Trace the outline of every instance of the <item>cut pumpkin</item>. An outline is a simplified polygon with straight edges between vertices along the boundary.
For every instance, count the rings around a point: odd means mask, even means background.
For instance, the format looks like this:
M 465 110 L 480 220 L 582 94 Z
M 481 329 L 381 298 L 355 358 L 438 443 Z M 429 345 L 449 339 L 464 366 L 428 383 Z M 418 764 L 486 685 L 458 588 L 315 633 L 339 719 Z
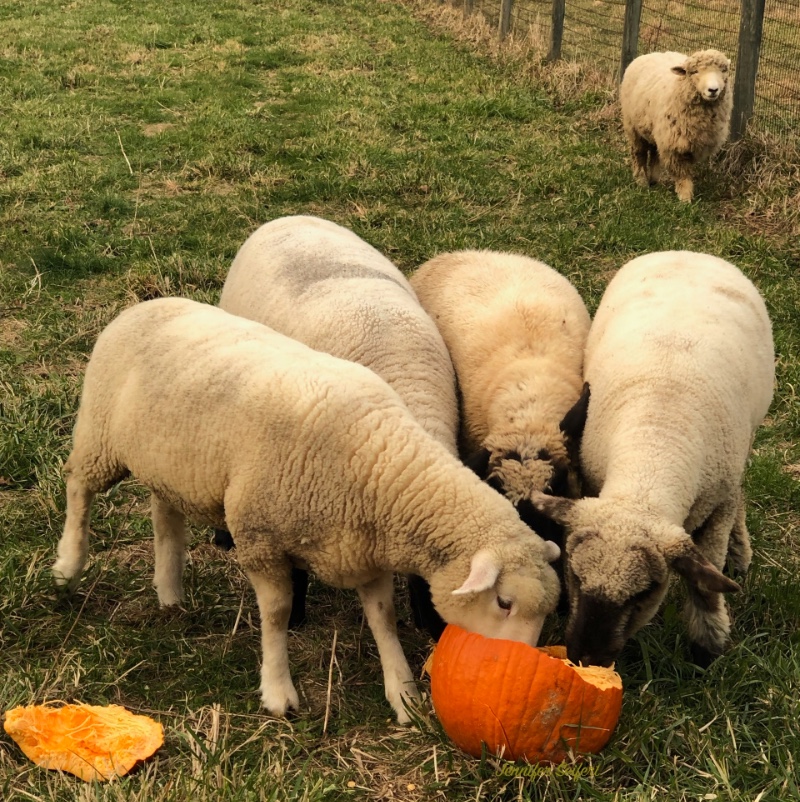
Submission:
M 36 705 L 13 708 L 6 713 L 4 725 L 5 730 L 33 762 L 45 768 L 67 771 L 87 781 L 103 781 L 126 774 L 136 762 L 152 755 L 163 743 L 163 726 L 149 717 L 134 714 L 119 705 L 95 706 L 77 703 L 60 706 Z
M 515 641 L 487 638 L 448 624 L 434 651 L 431 667 L 431 692 L 434 709 L 446 732 L 456 745 L 473 756 L 480 757 L 484 743 L 489 752 L 510 760 L 522 759 L 532 763 L 560 763 L 568 757 L 598 752 L 606 745 L 619 719 L 622 701 L 621 677 L 611 668 L 574 666 L 567 658 L 564 646 L 537 648 Z

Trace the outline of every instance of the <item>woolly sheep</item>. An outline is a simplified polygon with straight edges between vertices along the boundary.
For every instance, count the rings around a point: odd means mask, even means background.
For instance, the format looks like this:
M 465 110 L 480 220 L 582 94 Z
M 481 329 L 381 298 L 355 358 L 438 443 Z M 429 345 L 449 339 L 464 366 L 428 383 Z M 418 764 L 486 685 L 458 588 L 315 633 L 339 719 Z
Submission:
M 309 568 L 330 585 L 357 588 L 383 664 L 386 694 L 401 723 L 410 720 L 402 702 L 418 696 L 396 633 L 391 571 L 417 572 L 429 580 L 436 606 L 446 619 L 488 635 L 536 643 L 544 618 L 557 604 L 558 578 L 549 563 L 559 551 L 532 534 L 519 519 L 512 505 L 488 488 L 415 421 L 396 393 L 369 369 L 311 349 L 264 326 L 190 300 L 173 298 L 147 301 L 125 311 L 101 333 L 87 367 L 71 453 L 66 464 L 67 517 L 53 570 L 57 583 L 74 587 L 87 559 L 91 500 L 130 473 L 151 490 L 155 542 L 155 586 L 161 605 L 179 604 L 186 546 L 185 515 L 211 526 L 226 526 L 236 539 L 239 559 L 254 588 L 261 617 L 263 652 L 261 690 L 264 707 L 277 716 L 300 704 L 287 665 L 287 625 L 291 604 L 291 565 Z
M 711 255 L 688 252 L 662 252 L 636 258 L 620 269 L 602 297 L 587 342 L 585 375 L 592 392 L 580 454 L 588 497 L 577 501 L 538 496 L 535 504 L 566 527 L 567 582 L 571 606 L 566 642 L 570 660 L 608 666 L 619 654 L 626 640 L 653 618 L 667 590 L 671 569 L 683 577 L 688 589 L 686 619 L 694 660 L 704 666 L 723 651 L 731 629 L 723 594 L 739 590 L 739 586 L 720 572 L 727 558 L 735 572 L 745 573 L 752 555 L 745 520 L 742 478 L 755 432 L 770 406 L 774 380 L 774 355 L 770 322 L 765 305 L 755 286 L 733 265 Z
M 562 495 L 578 495 L 576 460 L 588 396 L 582 389 L 583 351 L 590 324 L 589 314 L 577 290 L 566 278 L 545 264 L 522 255 L 476 250 L 440 254 L 421 265 L 410 280 L 422 304 L 437 325 L 451 354 L 461 398 L 461 452 L 467 463 L 515 504 L 524 521 L 549 540 L 561 541 L 561 531 L 530 505 L 530 493 L 538 489 Z
M 633 60 L 624 73 L 619 92 L 623 127 L 630 146 L 634 178 L 643 186 L 659 181 L 662 168 L 674 182 L 677 195 L 681 201 L 690 202 L 693 195 L 693 176 L 697 166 L 713 157 L 727 140 L 729 135 L 733 96 L 728 89 L 730 62 L 724 54 L 716 50 L 704 50 L 688 55 L 672 52 L 660 52 L 643 55 Z
M 407 279 L 393 263 L 349 229 L 317 217 L 300 215 L 279 218 L 262 225 L 248 238 L 237 253 L 223 287 L 219 305 L 228 312 L 265 324 L 318 350 L 368 366 L 394 388 L 421 426 L 455 455 L 458 418 L 454 372 L 448 351 L 433 321 L 421 307 Z M 295 571 L 295 590 L 292 627 L 305 619 L 304 604 L 307 575 Z M 427 610 L 426 588 L 411 576 L 409 583 L 413 611 L 418 624 L 425 625 L 419 605 Z

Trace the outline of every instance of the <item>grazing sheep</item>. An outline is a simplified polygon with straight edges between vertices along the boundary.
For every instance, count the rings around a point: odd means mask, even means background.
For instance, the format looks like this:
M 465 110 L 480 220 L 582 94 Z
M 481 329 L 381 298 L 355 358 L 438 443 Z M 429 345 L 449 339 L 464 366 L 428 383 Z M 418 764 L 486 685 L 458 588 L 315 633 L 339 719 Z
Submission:
M 667 590 L 671 569 L 682 576 L 688 587 L 687 624 L 694 660 L 704 666 L 724 651 L 731 625 L 722 593 L 737 591 L 740 586 L 720 573 L 727 558 L 734 571 L 746 572 L 751 558 L 741 481 L 755 432 L 770 406 L 774 380 L 774 355 L 770 322 L 764 302 L 753 284 L 734 266 L 714 256 L 688 252 L 662 252 L 636 258 L 620 269 L 602 297 L 587 343 L 585 375 L 592 391 L 581 451 L 585 488 L 591 496 L 577 501 L 538 495 L 535 505 L 566 527 L 567 581 L 571 607 L 567 630 L 568 656 L 576 663 L 610 665 L 627 639 L 653 618 Z
M 369 367 L 395 389 L 420 425 L 452 453 L 457 454 L 456 439 L 458 420 L 454 370 L 446 347 L 433 321 L 421 307 L 410 284 L 395 265 L 355 233 L 328 220 L 310 216 L 290 216 L 276 219 L 259 227 L 238 250 L 223 288 L 219 305 L 227 311 L 264 324 L 311 347 Z M 307 575 L 296 571 L 292 627 L 304 621 Z M 426 591 L 413 576 L 409 581 L 413 611 L 419 623 L 426 624 L 419 617 L 416 596 Z
M 325 583 L 358 590 L 383 663 L 386 694 L 401 723 L 409 720 L 403 701 L 418 696 L 396 632 L 391 571 L 415 572 L 429 580 L 435 604 L 445 619 L 490 636 L 536 642 L 546 614 L 556 607 L 559 579 L 549 564 L 559 550 L 528 531 L 511 504 L 492 491 L 420 427 L 393 389 L 367 368 L 313 350 L 266 327 L 192 300 L 171 298 L 145 302 L 125 311 L 100 334 L 87 368 L 71 453 L 66 464 L 66 521 L 53 571 L 58 584 L 74 586 L 87 560 L 91 499 L 130 473 L 151 490 L 155 551 L 155 585 L 161 605 L 179 604 L 186 547 L 185 515 L 212 526 L 226 526 L 236 539 L 238 557 L 255 590 L 261 618 L 263 649 L 261 692 L 264 706 L 277 716 L 300 704 L 288 670 L 287 635 L 292 593 L 291 566 L 312 569 Z
M 449 351 L 455 368 L 461 399 L 460 450 L 467 464 L 516 505 L 522 519 L 545 538 L 559 542 L 563 532 L 530 504 L 530 492 L 542 490 L 560 495 L 578 495 L 577 460 L 580 435 L 585 418 L 588 394 L 582 391 L 583 351 L 591 319 L 578 292 L 566 278 L 543 263 L 524 256 L 488 251 L 465 251 L 441 254 L 424 263 L 410 278 L 421 303 L 437 324 Z
M 623 127 L 630 146 L 634 178 L 644 186 L 659 181 L 662 168 L 673 182 L 680 201 L 690 202 L 693 195 L 693 176 L 698 165 L 707 161 L 717 153 L 729 136 L 733 96 L 728 89 L 730 62 L 726 56 L 717 50 L 702 50 L 689 56 L 673 52 L 660 52 L 643 55 L 633 60 L 626 70 L 619 91 Z

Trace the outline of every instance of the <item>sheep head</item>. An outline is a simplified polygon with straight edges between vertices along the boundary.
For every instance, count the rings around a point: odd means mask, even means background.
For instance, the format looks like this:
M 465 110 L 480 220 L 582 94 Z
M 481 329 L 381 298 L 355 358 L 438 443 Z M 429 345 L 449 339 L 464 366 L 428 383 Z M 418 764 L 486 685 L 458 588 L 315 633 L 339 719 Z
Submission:
M 691 87 L 693 93 L 707 103 L 715 103 L 725 95 L 730 72 L 730 61 L 724 54 L 719 51 L 711 49 L 696 52 L 686 58 L 682 64 L 672 67 L 672 72 L 679 76 L 687 82 L 687 89 Z
M 532 535 L 500 541 L 489 548 L 481 549 L 471 556 L 457 560 L 433 574 L 429 579 L 432 600 L 438 612 L 445 621 L 485 636 L 520 641 L 536 646 L 547 615 L 555 610 L 560 590 L 560 583 L 555 571 L 549 564 L 560 557 L 559 547 Z
M 539 512 L 530 502 L 531 492 L 542 491 L 552 495 L 576 498 L 581 494 L 578 467 L 580 442 L 585 424 L 590 394 L 589 384 L 584 384 L 581 395 L 557 425 L 551 422 L 544 424 L 531 421 L 511 431 L 495 433 L 486 438 L 482 447 L 465 462 L 477 475 L 514 504 L 522 520 L 542 537 L 560 544 L 562 540 L 561 528 Z
M 587 498 L 576 501 L 539 494 L 532 503 L 566 528 L 566 577 L 570 606 L 566 640 L 569 659 L 588 665 L 610 666 L 618 656 L 627 640 L 654 617 L 668 589 L 670 569 L 682 575 L 694 593 L 705 594 L 737 591 L 740 586 L 726 577 L 701 554 L 690 537 L 682 528 L 639 510 L 625 509 L 618 500 Z

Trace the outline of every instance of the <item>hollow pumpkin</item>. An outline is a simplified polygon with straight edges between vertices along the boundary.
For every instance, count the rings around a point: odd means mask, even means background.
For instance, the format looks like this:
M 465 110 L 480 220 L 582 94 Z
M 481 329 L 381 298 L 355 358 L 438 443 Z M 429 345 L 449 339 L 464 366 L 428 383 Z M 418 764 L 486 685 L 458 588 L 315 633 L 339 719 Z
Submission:
M 102 781 L 126 774 L 136 762 L 152 755 L 163 744 L 163 729 L 161 724 L 146 716 L 136 715 L 119 705 L 95 706 L 77 703 L 60 706 L 38 705 L 19 707 L 6 711 L 4 729 L 32 762 L 45 768 L 67 771 L 87 781 Z
M 622 701 L 622 681 L 614 669 L 576 666 L 566 659 L 565 646 L 535 648 L 520 642 L 488 638 L 448 624 L 435 649 L 431 663 L 431 692 L 434 709 L 448 736 L 467 753 L 479 758 L 484 743 L 490 752 L 509 760 L 523 759 L 532 763 L 560 763 L 568 757 L 598 752 L 606 745 L 619 719 Z

